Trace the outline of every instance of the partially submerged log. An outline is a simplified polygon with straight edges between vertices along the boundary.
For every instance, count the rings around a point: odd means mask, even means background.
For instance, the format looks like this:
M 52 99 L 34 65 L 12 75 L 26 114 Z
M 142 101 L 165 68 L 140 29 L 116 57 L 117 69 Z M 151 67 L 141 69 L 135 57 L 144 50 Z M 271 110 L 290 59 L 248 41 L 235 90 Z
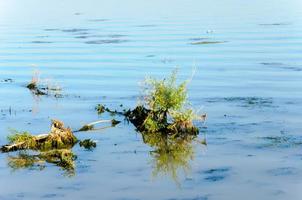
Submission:
M 167 118 L 168 117 L 161 117 L 161 113 L 157 113 L 144 107 L 145 106 L 137 106 L 135 109 L 126 111 L 124 114 L 127 119 L 134 125 L 139 132 L 144 133 L 148 133 L 152 132 L 148 126 L 147 128 L 146 122 L 150 116 L 151 116 L 160 128 L 155 132 L 168 135 L 172 135 L 176 137 L 181 137 L 189 135 L 198 135 L 199 131 L 199 130 L 196 126 L 195 127 L 191 121 L 187 122 L 175 122 L 177 121 L 169 122 Z
M 101 120 L 93 122 L 92 122 L 81 127 L 79 130 L 73 132 L 76 132 L 87 131 L 94 130 L 94 126 L 97 124 L 104 123 L 109 123 L 110 121 L 111 125 L 111 126 L 108 127 L 113 127 L 120 123 L 121 122 L 114 119 L 111 120 Z
M 49 134 L 43 134 L 35 136 L 23 134 L 16 135 L 13 139 L 10 140 L 11 144 L 8 144 L 1 147 L 1 151 L 3 152 L 7 152 L 27 149 L 36 150 L 41 150 L 60 149 L 69 147 L 69 148 L 73 146 L 78 140 L 77 139 L 70 128 L 65 128 L 63 122 L 62 122 L 58 120 L 52 120 L 51 130 L 50 130 Z

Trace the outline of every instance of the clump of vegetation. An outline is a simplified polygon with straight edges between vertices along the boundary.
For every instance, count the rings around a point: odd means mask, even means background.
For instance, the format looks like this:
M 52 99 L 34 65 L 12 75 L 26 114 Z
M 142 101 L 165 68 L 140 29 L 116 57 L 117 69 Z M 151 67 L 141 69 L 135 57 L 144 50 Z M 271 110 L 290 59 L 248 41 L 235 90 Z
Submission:
M 150 78 L 145 81 L 144 93 L 143 98 L 143 103 L 132 110 L 125 112 L 125 116 L 135 125 L 138 131 L 152 133 L 165 133 L 169 135 L 181 136 L 189 134 L 194 135 L 198 134 L 199 130 L 193 123 L 194 120 L 201 119 L 191 107 L 188 101 L 187 88 L 186 88 L 188 81 L 177 84 L 176 79 L 177 71 L 174 71 L 170 77 L 162 80 L 158 80 Z
M 94 141 L 90 139 L 86 139 L 79 142 L 80 147 L 84 147 L 86 149 L 90 150 L 96 147 L 96 142 L 94 142 Z
M 100 104 L 98 104 L 95 109 L 97 109 L 95 110 L 99 113 L 97 114 L 101 114 L 104 113 L 106 108 L 105 107 L 104 105 Z
M 51 129 L 49 134 L 43 134 L 35 136 L 27 132 L 16 132 L 16 131 L 12 134 L 8 136 L 8 138 L 9 144 L 1 147 L 1 151 L 5 152 L 28 149 L 35 150 L 41 150 L 62 149 L 68 147 L 72 147 L 77 141 L 77 139 L 72 132 L 70 128 L 65 128 L 63 122 L 56 120 L 52 120 L 52 122 Z

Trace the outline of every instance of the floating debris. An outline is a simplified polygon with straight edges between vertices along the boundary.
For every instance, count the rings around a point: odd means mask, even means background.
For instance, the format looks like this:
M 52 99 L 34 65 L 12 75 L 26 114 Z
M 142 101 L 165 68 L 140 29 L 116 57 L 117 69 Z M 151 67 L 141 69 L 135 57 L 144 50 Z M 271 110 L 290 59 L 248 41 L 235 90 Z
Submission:
M 79 142 L 80 147 L 84 147 L 85 149 L 90 150 L 96 147 L 96 142 L 95 142 L 90 139 L 86 139 Z
M 95 125 L 97 124 L 104 123 L 109 123 L 107 122 L 111 123 L 111 127 L 113 127 L 120 123 L 121 122 L 114 119 L 110 120 L 101 120 L 90 123 L 85 125 L 78 130 L 74 132 L 88 131 L 93 130 L 95 129 Z
M 100 114 L 104 113 L 106 109 L 104 105 L 100 104 L 98 104 L 95 109 L 98 113 L 99 114 Z
M 74 135 L 70 128 L 65 128 L 63 122 L 56 120 L 52 120 L 51 129 L 48 134 L 43 134 L 35 136 L 27 132 L 15 132 L 7 137 L 10 143 L 1 147 L 1 152 L 8 152 L 13 151 L 30 149 L 31 150 L 43 150 L 60 149 L 68 147 L 72 147 L 77 142 L 77 138 Z
M 12 80 L 14 79 L 9 78 L 1 80 L 1 82 L 8 83 L 12 83 L 14 81 Z

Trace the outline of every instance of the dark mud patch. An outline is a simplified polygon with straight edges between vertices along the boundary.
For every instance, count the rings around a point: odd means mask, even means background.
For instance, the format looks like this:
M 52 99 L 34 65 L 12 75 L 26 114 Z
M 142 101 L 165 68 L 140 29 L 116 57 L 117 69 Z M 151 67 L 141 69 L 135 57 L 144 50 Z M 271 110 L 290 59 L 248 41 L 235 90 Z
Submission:
M 54 42 L 48 41 L 33 41 L 30 43 L 39 44 L 49 44 Z
M 210 182 L 216 182 L 224 180 L 229 174 L 229 171 L 232 169 L 229 167 L 223 167 L 221 168 L 215 168 L 203 171 L 202 173 L 206 175 L 207 176 L 203 179 Z
M 195 41 L 197 42 L 192 42 L 189 44 L 194 45 L 200 45 L 215 44 L 220 44 L 228 42 L 226 41 Z
M 96 40 L 84 42 L 87 44 L 118 44 L 128 42 L 128 40 L 114 39 L 107 39 L 103 40 Z
M 291 167 L 280 167 L 282 168 L 278 168 L 266 171 L 271 175 L 276 176 L 290 176 L 297 175 L 299 172 L 297 168 Z

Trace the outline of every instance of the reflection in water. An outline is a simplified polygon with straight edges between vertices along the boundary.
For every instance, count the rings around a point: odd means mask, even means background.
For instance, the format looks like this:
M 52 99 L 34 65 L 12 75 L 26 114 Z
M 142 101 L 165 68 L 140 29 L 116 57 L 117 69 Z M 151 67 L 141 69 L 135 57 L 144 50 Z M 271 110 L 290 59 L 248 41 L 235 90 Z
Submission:
M 69 176 L 74 176 L 75 174 L 75 164 L 74 162 L 76 158 L 76 155 L 69 149 L 55 149 L 57 150 L 53 150 L 37 153 L 39 154 L 34 154 L 33 152 L 27 151 L 23 151 L 19 152 L 15 155 L 8 155 L 8 166 L 13 169 L 13 171 L 20 169 L 42 170 L 46 168 L 46 163 L 54 164 L 54 165 L 59 167 L 64 171 L 64 175 Z
M 181 171 L 186 174 L 190 173 L 191 168 L 190 163 L 194 158 L 194 150 L 193 143 L 197 141 L 197 136 L 190 135 L 183 137 L 173 138 L 173 137 L 162 134 L 147 133 L 143 133 L 142 135 L 144 143 L 149 145 L 155 149 L 150 153 L 153 159 L 153 171 L 152 173 L 153 177 L 157 177 L 162 174 L 170 176 L 178 185 L 180 185 L 179 180 L 178 173 Z

